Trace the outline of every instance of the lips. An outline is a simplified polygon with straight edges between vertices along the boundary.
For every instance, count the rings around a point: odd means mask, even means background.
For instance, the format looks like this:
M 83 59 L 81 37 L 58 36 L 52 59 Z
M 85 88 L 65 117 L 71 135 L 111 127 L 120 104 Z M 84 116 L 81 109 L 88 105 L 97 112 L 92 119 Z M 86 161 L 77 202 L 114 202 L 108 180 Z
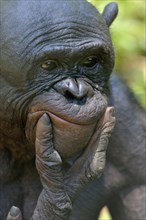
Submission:
M 35 142 L 36 130 L 36 126 L 39 119 L 44 113 L 48 114 L 50 118 L 53 130 L 53 140 L 55 149 L 58 151 L 62 158 L 66 159 L 72 157 L 77 154 L 81 152 L 88 144 L 94 132 L 97 123 L 104 113 L 106 109 L 107 105 L 107 101 L 106 97 L 97 91 L 93 91 L 96 93 L 88 99 L 84 105 L 79 105 L 75 103 L 69 103 L 67 99 L 58 93 L 56 94 L 54 90 L 50 90 L 49 97 L 47 92 L 42 95 L 35 97 L 31 104 L 29 112 L 27 117 L 26 128 L 25 130 L 28 141 L 31 143 L 31 146 L 34 146 Z
M 76 124 L 86 125 L 91 124 L 98 120 L 105 109 L 107 105 L 107 100 L 105 96 L 103 95 L 98 91 L 94 91 L 94 95 L 90 98 L 87 98 L 87 100 L 85 104 L 81 105 L 75 103 L 71 103 L 62 95 L 56 92 L 52 89 L 51 91 L 50 89 L 49 97 L 47 92 L 43 93 L 43 97 L 41 96 L 36 97 L 33 101 L 31 108 L 29 112 L 31 113 L 40 112 L 49 112 L 66 121 Z

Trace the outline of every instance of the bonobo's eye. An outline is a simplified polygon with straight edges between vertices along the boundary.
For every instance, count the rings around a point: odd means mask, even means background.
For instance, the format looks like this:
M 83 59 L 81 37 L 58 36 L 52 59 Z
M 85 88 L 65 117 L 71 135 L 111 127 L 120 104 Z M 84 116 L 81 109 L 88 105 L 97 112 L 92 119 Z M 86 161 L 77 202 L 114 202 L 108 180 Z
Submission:
M 56 61 L 52 60 L 49 60 L 45 61 L 45 62 L 41 64 L 41 68 L 48 71 L 51 71 L 57 68 L 58 66 Z
M 86 67 L 91 68 L 95 66 L 95 64 L 96 66 L 98 61 L 97 57 L 93 56 L 89 57 L 87 57 L 82 63 L 83 66 Z

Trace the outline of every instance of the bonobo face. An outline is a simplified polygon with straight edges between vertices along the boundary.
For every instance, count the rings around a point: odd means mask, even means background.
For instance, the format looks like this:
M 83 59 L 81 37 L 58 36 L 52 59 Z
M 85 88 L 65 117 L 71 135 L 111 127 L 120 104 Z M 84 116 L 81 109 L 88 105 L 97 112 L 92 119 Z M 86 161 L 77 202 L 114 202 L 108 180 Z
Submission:
M 108 80 L 114 64 L 114 55 L 107 25 L 103 17 L 98 13 L 96 9 L 84 1 L 62 1 L 58 0 L 54 2 L 52 1 L 34 1 L 30 2 L 29 1 L 11 1 L 3 4 L 2 17 L 2 37 L 1 44 L 2 58 L 1 63 L 2 103 L 0 115 L 4 127 L 3 132 L 17 140 L 26 136 L 31 146 L 33 146 L 35 141 L 35 128 L 38 120 L 45 112 L 50 116 L 54 133 L 54 143 L 57 149 L 63 158 L 68 158 L 80 152 L 88 143 L 94 131 L 96 125 L 106 109 L 107 105 Z

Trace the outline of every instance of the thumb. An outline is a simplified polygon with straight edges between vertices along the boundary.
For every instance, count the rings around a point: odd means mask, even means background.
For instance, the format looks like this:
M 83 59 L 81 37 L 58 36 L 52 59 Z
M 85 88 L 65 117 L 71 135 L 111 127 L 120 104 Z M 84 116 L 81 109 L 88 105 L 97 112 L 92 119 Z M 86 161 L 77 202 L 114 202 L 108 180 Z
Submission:
M 9 213 L 8 214 L 7 219 L 5 220 L 22 220 L 22 215 L 20 209 L 18 207 L 12 206 Z

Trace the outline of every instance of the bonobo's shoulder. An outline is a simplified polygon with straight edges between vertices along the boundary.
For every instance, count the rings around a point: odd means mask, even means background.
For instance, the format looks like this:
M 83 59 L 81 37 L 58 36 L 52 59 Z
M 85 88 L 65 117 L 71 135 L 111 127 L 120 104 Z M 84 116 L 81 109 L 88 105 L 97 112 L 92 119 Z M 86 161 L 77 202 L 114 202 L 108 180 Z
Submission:
M 10 154 L 5 147 L 4 149 L 3 147 L 0 142 L 0 167 L 3 169 L 0 169 L 0 183 L 6 182 L 9 178 L 10 180 L 11 172 L 11 167 L 12 163 Z

